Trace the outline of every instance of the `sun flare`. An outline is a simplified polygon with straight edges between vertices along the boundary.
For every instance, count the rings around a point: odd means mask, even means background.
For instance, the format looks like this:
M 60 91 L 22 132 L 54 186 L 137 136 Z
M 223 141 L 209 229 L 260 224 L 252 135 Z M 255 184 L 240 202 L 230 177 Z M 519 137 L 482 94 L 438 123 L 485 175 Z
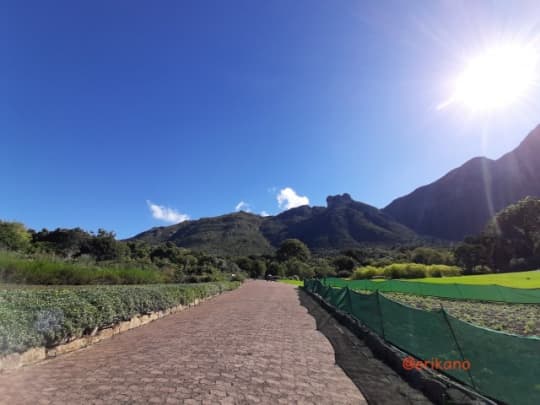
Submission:
M 524 98 L 527 94 L 538 81 L 538 70 L 539 52 L 534 47 L 515 44 L 504 44 L 487 49 L 481 54 L 471 59 L 466 65 L 464 69 L 455 82 L 454 94 L 446 104 L 457 103 L 464 105 L 472 111 L 482 111 L 499 109 L 510 105 Z

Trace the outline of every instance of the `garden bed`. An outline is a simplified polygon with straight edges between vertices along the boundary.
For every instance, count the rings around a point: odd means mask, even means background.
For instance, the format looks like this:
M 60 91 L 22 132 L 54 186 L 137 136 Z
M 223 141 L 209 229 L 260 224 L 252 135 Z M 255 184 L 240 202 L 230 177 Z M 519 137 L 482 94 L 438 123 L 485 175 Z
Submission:
M 240 282 L 217 282 L 191 285 L 179 284 L 172 284 L 129 286 L 102 286 L 43 288 L 0 288 L 0 356 L 12 353 L 21 353 L 33 347 L 44 347 L 49 348 L 69 342 L 79 337 L 92 335 L 98 330 L 104 329 L 137 316 L 166 310 L 181 305 L 187 305 L 195 301 L 238 287 Z
M 425 310 L 441 309 L 441 304 L 447 312 L 458 319 L 480 326 L 509 333 L 528 336 L 540 336 L 540 305 L 536 304 L 511 304 L 503 303 L 455 300 L 431 297 L 397 293 L 383 293 L 389 298 L 413 307 Z

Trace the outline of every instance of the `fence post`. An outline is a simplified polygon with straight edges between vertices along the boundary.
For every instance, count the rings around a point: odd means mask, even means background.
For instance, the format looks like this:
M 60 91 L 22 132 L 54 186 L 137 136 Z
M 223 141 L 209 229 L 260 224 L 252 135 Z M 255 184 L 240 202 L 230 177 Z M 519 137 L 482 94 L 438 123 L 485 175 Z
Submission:
M 380 319 L 381 328 L 382 338 L 386 341 L 384 326 L 384 322 L 381 308 L 380 301 L 380 294 L 378 288 L 375 292 L 376 295 L 377 305 L 378 314 Z
M 352 306 L 351 295 L 351 291 L 347 285 L 346 287 L 345 287 L 347 291 L 346 294 L 347 303 L 348 301 L 347 310 L 348 314 L 352 314 Z
M 445 320 L 451 333 L 457 348 L 459 352 L 462 359 L 462 362 L 465 361 L 465 358 L 461 347 L 449 320 L 446 312 L 442 304 L 440 304 L 442 313 Z M 477 391 L 476 384 L 475 386 L 474 380 L 471 373 L 469 368 L 469 370 L 466 370 L 471 382 L 471 384 L 475 391 Z

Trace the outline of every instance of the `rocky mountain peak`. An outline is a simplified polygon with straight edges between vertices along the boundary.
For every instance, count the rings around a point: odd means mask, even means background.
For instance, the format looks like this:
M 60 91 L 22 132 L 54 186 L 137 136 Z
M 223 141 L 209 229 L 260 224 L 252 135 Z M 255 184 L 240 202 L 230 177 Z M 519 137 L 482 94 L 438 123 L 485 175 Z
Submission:
M 326 200 L 327 202 L 327 207 L 330 208 L 334 208 L 339 206 L 343 206 L 354 202 L 350 195 L 348 193 L 344 193 L 344 194 L 332 196 L 328 196 Z

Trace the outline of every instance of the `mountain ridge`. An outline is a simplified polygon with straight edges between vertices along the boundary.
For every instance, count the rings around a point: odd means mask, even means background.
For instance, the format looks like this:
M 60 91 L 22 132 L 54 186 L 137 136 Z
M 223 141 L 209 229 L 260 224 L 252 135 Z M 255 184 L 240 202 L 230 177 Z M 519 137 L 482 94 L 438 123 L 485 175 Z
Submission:
M 480 232 L 488 221 L 495 213 L 527 196 L 540 196 L 540 160 L 535 156 L 540 156 L 540 126 L 536 126 L 516 148 L 495 160 L 484 157 L 475 157 L 447 173 L 434 182 L 420 187 L 408 194 L 394 200 L 381 210 L 401 223 L 421 234 L 449 240 L 459 240 L 468 235 Z
M 141 240 L 151 243 L 172 242 L 179 246 L 216 254 L 229 255 L 271 254 L 284 239 L 295 238 L 302 240 L 313 251 L 334 251 L 361 246 L 367 244 L 386 244 L 409 243 L 419 238 L 415 233 L 375 207 L 353 200 L 348 194 L 327 197 L 327 207 L 311 206 L 305 205 L 290 209 L 277 215 L 264 217 L 246 212 L 231 213 L 219 216 L 187 221 L 174 225 L 154 228 L 136 235 L 128 240 Z

